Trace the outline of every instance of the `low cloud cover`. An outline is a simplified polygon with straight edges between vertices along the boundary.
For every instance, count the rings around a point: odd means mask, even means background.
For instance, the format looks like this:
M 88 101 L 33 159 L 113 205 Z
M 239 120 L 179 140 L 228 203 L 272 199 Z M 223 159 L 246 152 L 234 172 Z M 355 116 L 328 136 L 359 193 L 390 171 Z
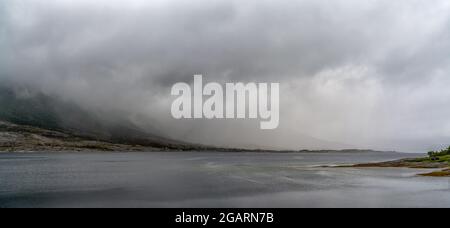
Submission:
M 408 151 L 421 151 L 438 148 L 450 142 L 450 89 L 450 1 L 400 0 L 396 1 L 382 0 L 306 0 L 286 1 L 264 0 L 151 0 L 108 1 L 66 0 L 2 0 L 0 6 L 0 78 L 3 83 L 12 83 L 75 103 L 92 112 L 129 119 L 143 128 L 157 129 L 163 134 L 177 139 L 224 146 L 296 149 L 321 149 L 366 148 Z M 194 74 L 203 74 L 207 82 L 281 82 L 281 110 L 280 129 L 273 131 L 260 131 L 256 121 L 172 120 L 170 113 L 170 87 L 177 82 L 191 82 Z

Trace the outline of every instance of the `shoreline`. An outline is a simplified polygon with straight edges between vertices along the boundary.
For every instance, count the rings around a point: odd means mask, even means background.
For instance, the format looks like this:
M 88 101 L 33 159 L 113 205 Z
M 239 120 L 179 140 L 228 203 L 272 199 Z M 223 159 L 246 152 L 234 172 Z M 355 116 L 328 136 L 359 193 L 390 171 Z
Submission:
M 160 141 L 152 141 L 152 139 L 133 140 L 119 139 L 103 139 L 99 136 L 85 136 L 63 131 L 46 129 L 33 126 L 23 125 L 16 124 L 0 120 L 0 153 L 20 153 L 43 152 L 125 152 L 191 152 L 195 151 L 204 152 L 213 152 L 266 153 L 328 153 L 332 152 L 353 153 L 376 152 L 396 152 L 394 151 L 378 151 L 366 149 L 356 149 L 328 150 L 296 150 L 249 148 L 240 148 L 206 145 L 194 143 L 176 143 Z
M 392 161 L 373 163 L 366 163 L 350 165 L 342 166 L 337 166 L 337 168 L 399 168 L 422 169 L 438 169 L 440 170 L 428 173 L 418 174 L 418 176 L 437 177 L 450 177 L 450 167 L 449 163 L 445 162 L 431 162 L 426 160 L 426 158 L 417 158 L 415 159 L 411 158 L 409 159 L 403 159 Z
M 99 149 L 79 147 L 70 148 L 50 147 L 28 148 L 12 149 L 10 148 L 6 149 L 0 147 L 0 154 L 5 153 L 129 153 L 137 152 L 140 153 L 156 153 L 160 152 L 175 153 L 191 152 L 206 153 L 254 153 L 293 154 L 297 153 L 300 154 L 316 154 L 339 153 L 345 154 L 368 153 L 386 153 L 409 154 L 414 154 L 412 153 L 407 153 L 392 151 L 359 150 L 358 149 L 330 150 L 275 150 L 253 149 L 213 148 L 201 148 L 183 149 L 161 148 L 133 146 L 114 144 L 118 147 L 123 146 L 129 147 L 126 149 Z

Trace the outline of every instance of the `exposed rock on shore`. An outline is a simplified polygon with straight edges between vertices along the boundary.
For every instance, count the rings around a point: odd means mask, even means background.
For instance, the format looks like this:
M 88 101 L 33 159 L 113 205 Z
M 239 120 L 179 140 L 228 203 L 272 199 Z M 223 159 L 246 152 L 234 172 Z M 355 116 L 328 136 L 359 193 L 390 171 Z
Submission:
M 32 152 L 45 151 L 49 152 L 54 151 L 148 151 L 157 150 L 156 148 L 130 145 L 118 144 L 78 137 L 67 133 L 43 129 L 35 127 L 12 124 L 12 123 L 0 121 L 0 152 Z
M 438 171 L 424 174 L 420 174 L 420 176 L 446 177 L 450 177 L 450 167 L 448 161 L 431 161 L 427 158 L 420 158 L 416 159 L 405 159 L 393 161 L 377 163 L 373 163 L 359 164 L 348 166 L 341 166 L 341 167 L 364 168 L 405 168 L 426 169 L 443 169 L 442 171 Z

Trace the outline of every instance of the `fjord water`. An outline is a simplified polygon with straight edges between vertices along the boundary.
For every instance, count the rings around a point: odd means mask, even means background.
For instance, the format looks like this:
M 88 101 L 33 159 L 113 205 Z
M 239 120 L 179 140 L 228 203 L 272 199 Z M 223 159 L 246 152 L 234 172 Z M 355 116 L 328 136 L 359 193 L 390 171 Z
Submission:
M 0 154 L 0 207 L 450 207 L 450 183 L 448 178 L 420 177 L 416 175 L 430 170 L 382 168 L 365 169 L 345 168 L 324 168 L 320 166 L 329 165 L 384 161 L 414 156 L 409 154 L 368 152 L 362 153 L 233 153 L 201 152 L 195 153 L 158 153 L 60 153 Z

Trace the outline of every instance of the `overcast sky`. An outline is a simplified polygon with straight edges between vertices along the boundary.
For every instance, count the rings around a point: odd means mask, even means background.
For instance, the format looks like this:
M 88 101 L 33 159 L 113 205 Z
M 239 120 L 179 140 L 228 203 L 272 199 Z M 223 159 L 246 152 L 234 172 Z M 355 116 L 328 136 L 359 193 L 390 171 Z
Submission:
M 150 127 L 174 138 L 215 145 L 300 149 L 370 148 L 387 150 L 420 151 L 438 148 L 450 143 L 450 0 L 303 0 L 289 1 L 267 0 L 35 0 L 1 0 L 0 5 L 0 77 L 76 103 L 93 112 L 107 113 L 128 118 L 143 128 Z M 191 82 L 194 74 L 203 74 L 206 81 L 214 82 L 281 82 L 281 111 L 280 128 L 274 131 L 260 131 L 258 121 L 198 121 L 172 120 L 170 113 L 170 87 L 177 82 Z

